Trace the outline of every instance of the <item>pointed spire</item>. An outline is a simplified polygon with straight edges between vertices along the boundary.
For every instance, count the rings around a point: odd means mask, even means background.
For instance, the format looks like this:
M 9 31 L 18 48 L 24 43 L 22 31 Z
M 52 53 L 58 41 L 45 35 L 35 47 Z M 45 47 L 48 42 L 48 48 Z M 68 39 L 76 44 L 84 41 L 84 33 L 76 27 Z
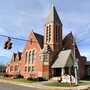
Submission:
M 59 17 L 54 5 L 52 5 L 52 7 L 46 20 L 45 24 L 47 24 L 53 21 L 58 23 L 62 25 L 62 24 Z

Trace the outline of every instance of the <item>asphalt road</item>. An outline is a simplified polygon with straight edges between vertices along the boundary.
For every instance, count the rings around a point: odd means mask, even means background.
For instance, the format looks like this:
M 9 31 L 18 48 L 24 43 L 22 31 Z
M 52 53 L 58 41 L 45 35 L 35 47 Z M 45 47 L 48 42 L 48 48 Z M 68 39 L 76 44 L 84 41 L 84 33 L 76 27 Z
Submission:
M 2 83 L 0 81 L 0 90 L 41 90 L 43 89 L 39 89 L 28 87 L 17 85 L 12 84 Z

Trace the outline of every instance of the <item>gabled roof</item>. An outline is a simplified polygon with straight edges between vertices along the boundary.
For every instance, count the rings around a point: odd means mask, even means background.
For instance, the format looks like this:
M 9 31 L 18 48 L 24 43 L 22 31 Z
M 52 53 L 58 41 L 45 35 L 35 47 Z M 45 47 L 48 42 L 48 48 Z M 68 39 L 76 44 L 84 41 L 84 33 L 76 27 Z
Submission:
M 22 52 L 17 52 L 19 60 L 21 59 Z
M 63 48 L 64 50 L 73 49 L 73 39 L 74 37 L 71 31 L 70 33 L 66 35 L 62 42 Z M 77 58 L 77 53 L 80 55 L 80 53 L 76 43 L 76 40 L 75 43 L 75 49 L 76 47 L 75 51 L 76 53 L 77 51 L 76 56 Z
M 57 12 L 54 6 L 52 4 L 52 7 L 48 16 L 46 20 L 45 24 L 47 24 L 53 21 L 61 24 L 62 26 L 62 24 L 59 17 Z
M 36 33 L 34 32 L 33 32 L 41 48 L 43 48 L 43 44 L 44 36 Z
M 14 53 L 13 51 L 12 60 L 15 61 L 17 57 L 18 58 L 19 58 L 20 61 L 21 59 L 21 57 L 22 53 L 20 52 Z
M 68 66 L 72 66 L 73 64 L 73 59 L 74 58 L 70 57 L 71 53 L 71 50 L 64 50 L 66 51 L 62 51 L 58 54 L 54 63 L 51 67 L 52 68 L 58 68 Z
M 17 54 L 13 52 L 12 59 L 16 60 L 15 59 Z
M 71 31 L 70 33 L 65 36 L 62 42 L 63 46 L 65 47 L 65 46 L 70 38 L 71 41 L 73 41 L 73 36 Z M 71 44 L 72 44 L 72 43 L 71 42 Z

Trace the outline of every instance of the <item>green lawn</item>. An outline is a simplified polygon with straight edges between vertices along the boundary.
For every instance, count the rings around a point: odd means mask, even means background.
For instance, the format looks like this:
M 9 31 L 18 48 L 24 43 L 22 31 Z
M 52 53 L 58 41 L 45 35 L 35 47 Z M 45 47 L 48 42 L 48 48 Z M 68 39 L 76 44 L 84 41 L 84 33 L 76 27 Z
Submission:
M 90 82 L 86 81 L 86 82 L 83 81 L 78 83 L 79 86 L 82 85 L 90 84 Z
M 52 83 L 48 83 L 44 85 L 50 86 L 63 87 L 70 87 L 70 83 L 66 83 L 54 82 L 50 82 Z M 90 84 L 90 82 L 80 82 L 79 81 L 78 86 L 88 84 Z M 75 82 L 74 84 L 73 82 L 72 87 L 76 87 Z
M 5 72 L 0 72 L 0 76 L 2 76 L 4 73 Z
M 50 82 L 52 83 L 48 83 L 44 85 L 50 86 L 63 87 L 70 87 L 70 84 L 69 83 L 65 83 L 55 82 Z M 75 87 L 75 84 L 72 84 L 73 87 Z
M 36 81 L 31 81 L 24 78 L 15 79 L 6 77 L 0 77 L 0 79 L 12 81 L 22 82 L 27 83 L 32 83 Z

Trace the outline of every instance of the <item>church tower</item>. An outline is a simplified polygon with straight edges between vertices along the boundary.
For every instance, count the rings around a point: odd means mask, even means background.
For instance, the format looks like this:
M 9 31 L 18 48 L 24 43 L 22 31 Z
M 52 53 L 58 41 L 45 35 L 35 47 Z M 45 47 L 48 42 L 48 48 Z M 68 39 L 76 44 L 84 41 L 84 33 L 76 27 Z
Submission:
M 54 6 L 52 4 L 52 7 L 46 20 L 44 27 L 44 44 L 49 45 L 51 49 L 54 53 L 55 56 L 62 48 L 62 24 L 59 17 L 57 12 Z

